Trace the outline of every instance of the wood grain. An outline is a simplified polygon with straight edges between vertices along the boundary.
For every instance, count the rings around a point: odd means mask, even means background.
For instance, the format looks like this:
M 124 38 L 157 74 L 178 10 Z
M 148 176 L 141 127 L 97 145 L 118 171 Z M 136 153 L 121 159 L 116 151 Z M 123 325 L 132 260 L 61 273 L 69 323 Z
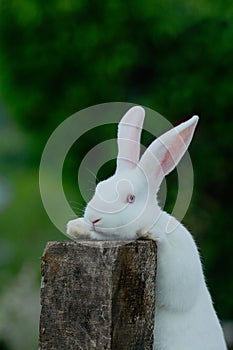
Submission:
M 90 350 L 94 349 L 101 350 L 153 350 L 153 338 L 155 299 L 156 253 L 156 244 L 152 241 L 144 240 L 130 242 L 98 241 L 89 241 L 75 242 L 71 241 L 49 242 L 46 247 L 42 259 L 41 314 L 40 323 L 39 350 L 67 350 L 71 349 Z

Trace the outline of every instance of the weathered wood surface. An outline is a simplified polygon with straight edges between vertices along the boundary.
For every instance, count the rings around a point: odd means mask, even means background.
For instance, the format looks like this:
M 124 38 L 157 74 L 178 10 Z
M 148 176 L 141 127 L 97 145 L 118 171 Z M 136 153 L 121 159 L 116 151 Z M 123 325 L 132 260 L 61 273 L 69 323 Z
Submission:
M 71 349 L 90 350 L 94 349 L 101 350 L 153 350 L 153 336 L 155 301 L 156 253 L 156 246 L 154 242 L 141 240 L 132 242 L 113 242 L 109 241 L 87 242 L 74 242 L 70 241 L 48 242 L 42 258 L 41 312 L 39 350 L 67 350 Z

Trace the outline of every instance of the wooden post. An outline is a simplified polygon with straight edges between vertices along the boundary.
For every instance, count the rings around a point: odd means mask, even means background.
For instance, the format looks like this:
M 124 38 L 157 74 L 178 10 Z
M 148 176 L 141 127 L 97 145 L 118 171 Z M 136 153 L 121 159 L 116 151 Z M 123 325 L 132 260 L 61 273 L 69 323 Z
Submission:
M 156 245 L 153 241 L 145 240 L 132 241 L 134 242 L 95 241 L 75 242 L 71 241 L 49 242 L 46 247 L 42 259 L 41 311 L 39 349 L 44 350 L 76 349 L 85 350 L 153 350 L 153 338 L 155 299 L 156 253 Z

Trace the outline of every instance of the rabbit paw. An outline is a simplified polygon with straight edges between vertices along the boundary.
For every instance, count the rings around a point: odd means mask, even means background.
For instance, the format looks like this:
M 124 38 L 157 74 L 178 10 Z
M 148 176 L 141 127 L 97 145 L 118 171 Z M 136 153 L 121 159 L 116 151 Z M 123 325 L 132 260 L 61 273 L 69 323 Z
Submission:
M 143 230 L 139 230 L 138 232 L 137 230 L 137 239 L 140 240 L 150 240 L 152 239 L 151 234 L 147 231 Z
M 84 220 L 83 218 L 77 218 L 79 219 L 72 220 L 67 223 L 67 230 L 66 232 L 69 237 L 76 240 L 86 240 L 91 238 L 91 233 L 88 226 Z

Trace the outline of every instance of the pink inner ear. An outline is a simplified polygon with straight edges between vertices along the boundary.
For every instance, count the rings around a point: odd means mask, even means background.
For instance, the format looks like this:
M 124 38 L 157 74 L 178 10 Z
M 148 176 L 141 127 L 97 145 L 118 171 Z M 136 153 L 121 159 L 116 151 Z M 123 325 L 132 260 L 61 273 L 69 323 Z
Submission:
M 165 175 L 166 174 L 169 172 L 169 171 L 174 165 L 175 164 L 173 160 L 172 159 L 171 153 L 167 150 L 162 160 L 161 165 L 162 169 Z
M 167 148 L 161 160 L 160 164 L 165 175 L 169 173 L 178 163 L 180 159 L 184 153 L 187 147 L 190 142 L 191 136 L 192 126 L 190 126 L 176 134 L 173 135 L 174 138 L 172 143 L 168 141 L 167 143 L 165 138 L 164 140 L 164 144 Z
M 156 173 L 156 178 L 163 177 L 173 170 L 183 156 L 188 147 L 189 143 L 190 144 L 198 119 L 196 115 L 186 122 L 181 124 L 177 127 L 170 130 L 155 140 L 149 147 L 143 155 L 141 159 L 140 164 L 146 173 L 147 172 L 153 179 Z
M 187 128 L 180 132 L 180 136 L 181 136 L 185 144 L 189 144 L 190 138 L 190 131 L 192 130 L 191 126 Z

